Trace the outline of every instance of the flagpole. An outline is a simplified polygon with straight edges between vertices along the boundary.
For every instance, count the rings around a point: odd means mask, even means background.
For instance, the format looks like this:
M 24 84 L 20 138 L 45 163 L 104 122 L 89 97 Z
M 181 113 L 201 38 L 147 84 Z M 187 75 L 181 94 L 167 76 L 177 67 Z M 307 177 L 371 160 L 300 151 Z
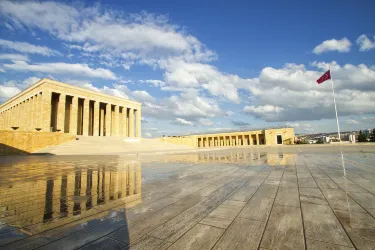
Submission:
M 332 73 L 329 67 L 330 72 L 331 80 L 330 78 L 331 82 L 332 90 L 334 103 L 336 118 L 337 123 L 338 135 L 339 141 L 341 144 L 341 139 L 340 132 L 339 123 L 337 109 L 335 98 L 334 85 L 332 75 Z

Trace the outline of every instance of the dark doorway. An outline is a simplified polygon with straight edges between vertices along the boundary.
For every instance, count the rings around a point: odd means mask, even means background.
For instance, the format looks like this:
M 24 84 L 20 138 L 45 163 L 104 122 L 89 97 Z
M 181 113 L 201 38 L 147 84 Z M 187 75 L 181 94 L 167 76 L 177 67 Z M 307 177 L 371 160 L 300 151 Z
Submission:
M 78 104 L 77 121 L 77 135 L 83 135 L 83 113 L 84 99 L 79 98 L 78 100 Z
M 51 115 L 50 128 L 50 132 L 55 132 L 57 127 L 57 122 L 58 110 L 59 94 L 55 93 L 52 93 L 51 104 Z
M 283 144 L 282 141 L 282 135 L 277 135 L 277 144 Z
M 64 131 L 65 133 L 69 133 L 70 131 L 70 121 L 71 109 L 73 98 L 72 96 L 66 96 L 65 111 L 64 127 Z

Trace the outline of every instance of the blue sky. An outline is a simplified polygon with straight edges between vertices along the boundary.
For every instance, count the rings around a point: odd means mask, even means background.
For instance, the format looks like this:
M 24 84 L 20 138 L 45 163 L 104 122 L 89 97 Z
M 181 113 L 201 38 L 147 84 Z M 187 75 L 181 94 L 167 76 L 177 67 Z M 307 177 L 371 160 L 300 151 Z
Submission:
M 341 130 L 353 130 L 371 127 L 374 123 L 375 91 L 375 30 L 374 1 L 234 1 L 183 1 L 107 1 L 103 2 L 65 1 L 58 2 L 12 1 L 1 1 L 0 6 L 1 15 L 0 38 L 0 103 L 4 101 L 41 78 L 46 77 L 102 92 L 142 102 L 144 120 L 143 133 L 145 137 L 169 134 L 183 134 L 257 128 L 279 125 L 294 126 L 297 132 L 321 132 L 336 131 L 330 82 L 318 86 L 314 81 L 330 67 L 335 81 Z

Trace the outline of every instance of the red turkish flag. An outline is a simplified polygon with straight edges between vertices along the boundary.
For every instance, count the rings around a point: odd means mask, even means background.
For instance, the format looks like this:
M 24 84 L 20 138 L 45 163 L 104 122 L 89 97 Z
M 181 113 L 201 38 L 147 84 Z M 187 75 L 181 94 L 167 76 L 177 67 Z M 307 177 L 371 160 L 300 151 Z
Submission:
M 316 82 L 319 84 L 320 84 L 327 80 L 331 79 L 330 70 L 329 70 L 323 74 Z

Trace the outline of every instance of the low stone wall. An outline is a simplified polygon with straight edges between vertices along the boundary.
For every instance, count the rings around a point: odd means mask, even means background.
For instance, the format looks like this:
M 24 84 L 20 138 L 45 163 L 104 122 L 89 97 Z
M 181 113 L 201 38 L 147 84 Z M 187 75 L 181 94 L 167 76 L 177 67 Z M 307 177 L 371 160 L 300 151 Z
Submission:
M 196 147 L 196 138 L 194 136 L 190 136 L 188 137 L 164 137 L 160 138 L 161 141 L 169 143 L 181 145 L 185 145 L 193 147 Z
M 45 132 L 40 132 L 6 131 L 0 131 L 0 155 L 17 154 L 26 154 L 31 153 L 43 148 L 50 146 L 54 146 L 68 141 L 75 140 L 76 136 L 68 134 L 61 133 Z

